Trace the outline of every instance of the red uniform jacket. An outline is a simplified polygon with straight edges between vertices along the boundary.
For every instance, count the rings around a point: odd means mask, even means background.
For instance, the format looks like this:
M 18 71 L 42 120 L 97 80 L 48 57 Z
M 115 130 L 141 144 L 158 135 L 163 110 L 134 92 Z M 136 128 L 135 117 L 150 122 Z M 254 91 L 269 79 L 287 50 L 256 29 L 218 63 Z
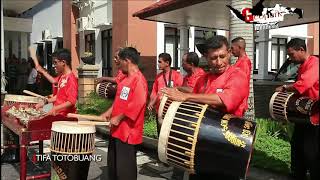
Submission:
M 121 120 L 118 126 L 111 126 L 111 136 L 120 139 L 120 140 L 129 144 L 138 144 L 142 143 L 143 132 L 144 118 L 145 111 L 148 92 L 148 88 L 146 80 L 142 73 L 139 71 L 134 74 L 126 77 L 118 84 L 116 96 L 114 100 L 113 106 L 112 117 L 122 114 L 124 114 L 125 118 Z
M 311 56 L 299 67 L 298 72 L 298 76 L 297 81 L 293 84 L 294 88 L 303 96 L 306 96 L 314 100 L 319 100 L 319 58 L 318 58 L 314 56 Z M 319 125 L 319 112 L 311 117 L 311 123 L 315 125 Z
M 56 101 L 54 102 L 54 106 L 56 106 L 64 103 L 67 101 L 71 102 L 73 106 L 66 109 L 63 109 L 58 112 L 60 114 L 65 116 L 69 113 L 74 113 L 76 112 L 76 108 L 75 106 L 77 101 L 78 93 L 78 81 L 74 74 L 71 71 L 71 73 L 63 75 L 60 76 L 58 83 L 58 88 L 56 96 Z
M 183 80 L 183 86 L 187 86 L 193 88 L 194 88 L 195 85 L 198 79 L 205 74 L 204 70 L 201 68 L 196 68 L 195 72 L 191 73 L 193 74 L 187 75 L 185 76 Z
M 210 94 L 214 93 L 218 95 L 223 102 L 226 108 L 226 113 L 234 114 L 234 115 L 242 117 L 247 107 L 247 101 L 244 100 L 248 98 L 249 92 L 249 87 L 248 82 L 245 75 L 243 71 L 231 66 L 222 74 L 217 75 L 217 74 L 208 73 L 200 78 L 198 80 L 196 84 L 194 89 L 194 93 L 199 93 Z
M 172 72 L 171 76 L 171 80 L 169 80 L 170 72 L 171 71 L 167 72 L 166 71 L 165 78 L 163 76 L 164 73 L 162 72 L 157 75 L 154 82 L 151 94 L 151 98 L 157 97 L 156 106 L 155 104 L 157 112 L 160 104 L 160 96 L 158 96 L 158 92 L 163 88 L 167 87 L 168 84 L 169 87 L 177 87 L 182 85 L 183 81 L 183 79 L 179 72 L 175 71 L 176 70 L 171 70 Z M 166 81 L 167 82 L 167 86 L 166 83 Z

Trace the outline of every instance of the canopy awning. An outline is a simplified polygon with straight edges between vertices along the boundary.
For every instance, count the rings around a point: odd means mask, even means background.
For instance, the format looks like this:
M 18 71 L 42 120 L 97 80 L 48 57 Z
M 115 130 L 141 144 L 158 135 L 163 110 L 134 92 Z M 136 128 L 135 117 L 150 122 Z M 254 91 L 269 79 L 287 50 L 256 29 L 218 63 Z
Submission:
M 191 0 L 193 1 L 185 0 L 160 0 L 160 1 L 133 14 L 134 17 L 138 17 L 142 19 L 161 22 L 194 26 L 204 27 L 227 30 L 229 29 L 229 22 L 231 14 L 229 10 L 226 6 L 231 4 L 231 0 Z M 285 15 L 284 21 L 279 23 L 279 27 L 282 27 L 295 25 L 315 22 L 319 21 L 319 0 L 303 0 L 305 1 L 297 0 L 265 0 L 263 4 L 266 7 L 274 7 L 277 3 L 287 7 L 291 7 L 303 9 L 303 18 L 298 19 L 298 15 Z M 254 5 L 260 0 L 254 0 L 252 5 Z

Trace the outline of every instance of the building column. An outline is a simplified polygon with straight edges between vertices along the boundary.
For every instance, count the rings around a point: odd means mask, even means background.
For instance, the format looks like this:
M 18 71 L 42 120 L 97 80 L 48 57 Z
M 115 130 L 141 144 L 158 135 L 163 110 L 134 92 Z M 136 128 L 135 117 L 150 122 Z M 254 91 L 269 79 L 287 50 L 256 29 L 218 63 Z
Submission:
M 77 68 L 79 65 L 79 60 L 80 60 L 78 52 L 78 44 L 79 39 L 77 27 L 76 22 L 76 20 L 79 16 L 79 12 L 78 8 L 73 6 L 71 1 L 69 0 L 63 0 L 62 3 L 62 7 L 63 27 L 63 47 L 69 49 L 71 53 L 71 57 L 72 61 L 71 62 L 72 70 L 77 76 Z
M 28 36 L 27 32 L 20 32 L 21 36 L 21 41 L 20 39 L 21 47 L 21 58 L 26 58 L 27 60 L 28 56 L 28 39 L 27 41 Z
M 179 57 L 180 57 L 179 62 L 180 60 L 180 72 L 184 72 L 182 65 L 182 58 L 183 54 L 186 54 L 184 53 L 189 52 L 188 35 L 188 33 L 189 27 L 185 25 L 182 25 L 178 26 L 178 28 L 180 32 L 180 48 L 178 48 L 179 52 L 178 58 Z
M 4 34 L 3 19 L 3 1 L 1 1 L 1 79 L 5 74 L 4 75 L 5 71 L 5 65 L 4 50 Z M 5 93 L 5 86 L 2 85 L 1 88 L 1 93 Z
M 95 65 L 99 65 L 98 77 L 101 77 L 102 75 L 102 44 L 101 31 L 98 27 L 95 31 Z
M 259 50 L 258 59 L 258 74 L 256 79 L 261 80 L 268 79 L 268 61 L 269 43 L 270 40 L 269 35 L 269 30 L 261 30 L 260 29 L 258 38 L 254 41 L 258 43 L 258 45 L 257 46 Z
M 252 65 L 253 63 L 253 44 L 254 46 L 253 37 L 253 24 L 246 23 L 235 17 L 230 13 L 230 37 L 229 41 L 237 37 L 242 37 L 245 39 L 246 43 L 246 52 L 251 61 Z M 253 65 L 251 71 L 250 88 L 250 92 L 248 100 L 248 103 L 249 107 L 245 114 L 245 117 L 250 120 L 254 120 L 254 115 L 255 117 L 254 110 L 254 103 L 253 82 Z M 244 8 L 252 8 L 252 0 L 232 0 L 231 2 L 231 6 L 240 11 Z M 233 64 L 235 59 L 233 59 L 232 58 Z

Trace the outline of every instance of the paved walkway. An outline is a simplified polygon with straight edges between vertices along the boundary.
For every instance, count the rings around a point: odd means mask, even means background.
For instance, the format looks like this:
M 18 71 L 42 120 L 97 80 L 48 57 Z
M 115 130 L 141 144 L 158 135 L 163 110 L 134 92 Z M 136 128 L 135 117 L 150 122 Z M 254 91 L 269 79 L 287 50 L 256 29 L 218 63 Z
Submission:
M 172 168 L 155 168 L 153 164 L 158 163 L 157 158 L 157 152 L 152 148 L 146 148 L 146 146 L 152 146 L 152 143 L 148 145 L 139 147 L 139 151 L 137 153 L 138 175 L 138 180 L 163 180 L 168 179 L 185 180 L 188 178 L 183 178 L 183 172 L 176 172 L 174 174 Z M 96 137 L 96 149 L 95 154 L 103 155 L 100 162 L 91 162 L 89 171 L 88 180 L 108 180 L 107 175 L 107 145 L 108 142 L 105 140 L 105 136 L 101 137 Z M 250 168 L 249 174 L 247 180 L 291 180 L 287 177 L 272 173 L 262 170 L 254 168 Z M 6 180 L 15 180 L 19 179 L 19 163 L 15 163 L 13 164 L 1 164 L 1 179 Z M 36 166 L 31 166 L 32 162 L 29 162 L 28 171 L 32 174 L 42 171 L 50 171 L 50 162 L 39 164 Z M 45 147 L 44 152 L 49 154 L 49 141 L 45 141 L 44 146 Z

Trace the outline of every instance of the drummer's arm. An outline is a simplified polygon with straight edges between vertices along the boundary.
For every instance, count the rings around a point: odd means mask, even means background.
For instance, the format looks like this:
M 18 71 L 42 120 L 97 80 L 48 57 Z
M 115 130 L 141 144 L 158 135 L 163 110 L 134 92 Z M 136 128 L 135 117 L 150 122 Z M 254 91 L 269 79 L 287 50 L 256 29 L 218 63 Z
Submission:
M 178 89 L 178 90 L 182 92 L 189 93 L 193 92 L 193 88 L 186 86 L 181 86 L 176 88 Z
M 186 99 L 185 101 L 190 101 L 199 103 L 208 104 L 214 108 L 223 109 L 225 109 L 225 105 L 218 95 L 216 94 L 199 94 L 189 93 L 185 93 Z

